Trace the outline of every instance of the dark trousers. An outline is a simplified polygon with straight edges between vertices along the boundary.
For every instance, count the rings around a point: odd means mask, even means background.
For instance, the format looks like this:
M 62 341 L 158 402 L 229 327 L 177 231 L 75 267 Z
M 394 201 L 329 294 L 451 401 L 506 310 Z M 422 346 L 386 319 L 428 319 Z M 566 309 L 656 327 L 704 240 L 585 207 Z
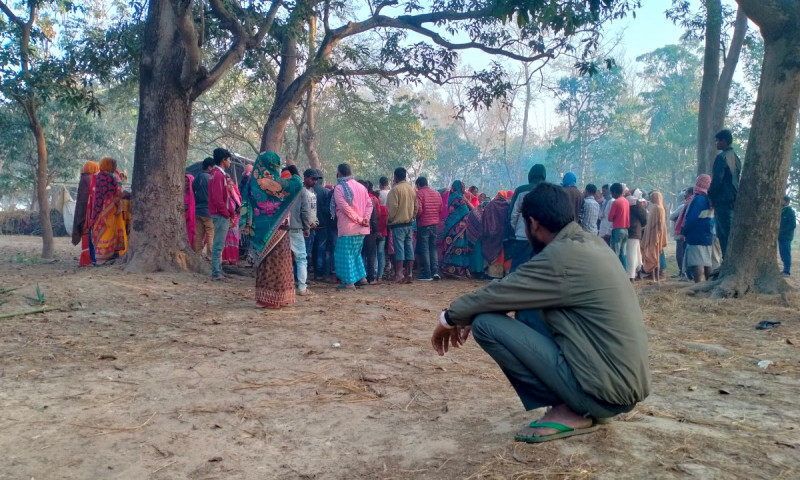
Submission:
M 780 257 L 783 264 L 783 274 L 790 274 L 791 264 L 791 240 L 778 240 L 778 245 Z
M 377 236 L 374 232 L 365 236 L 362 247 L 362 256 L 366 270 L 367 280 L 369 282 L 376 280 L 377 270 Z
M 681 239 L 676 240 L 676 261 L 678 265 L 679 269 L 679 274 L 684 274 L 685 272 L 684 264 L 685 246 L 685 240 Z
M 623 269 L 627 269 L 627 257 L 626 248 L 628 237 L 628 229 L 622 228 L 616 228 L 612 230 L 610 246 L 621 262 Z
M 622 406 L 612 405 L 595 398 L 583 391 L 547 325 L 542 321 L 538 311 L 518 311 L 515 319 L 499 313 L 486 313 L 478 315 L 473 321 L 472 332 L 476 341 L 499 365 L 516 391 L 527 411 L 546 406 L 565 404 L 573 411 L 586 417 L 607 418 L 631 410 L 634 406 Z
M 313 239 L 313 245 L 310 251 L 313 258 L 315 277 L 316 279 L 329 276 L 330 273 L 329 262 L 327 251 L 328 229 L 324 228 L 312 231 Z
M 310 271 L 315 266 L 313 258 L 315 257 L 313 249 L 314 241 L 316 234 L 316 230 L 311 229 L 309 236 L 305 238 L 305 244 L 308 262 L 308 270 Z
M 525 240 L 515 240 L 517 239 L 505 242 L 505 252 L 511 259 L 511 264 L 509 272 L 510 273 L 514 272 L 519 266 L 531 259 L 533 254 L 532 247 L 529 241 Z
M 421 278 L 431 278 L 438 273 L 438 254 L 436 246 L 438 231 L 438 225 L 431 225 L 418 228 L 418 246 L 422 271 Z
M 724 261 L 726 253 L 732 222 L 734 212 L 732 206 L 722 205 L 714 205 L 714 218 L 716 231 L 716 235 L 719 240 L 723 258 Z

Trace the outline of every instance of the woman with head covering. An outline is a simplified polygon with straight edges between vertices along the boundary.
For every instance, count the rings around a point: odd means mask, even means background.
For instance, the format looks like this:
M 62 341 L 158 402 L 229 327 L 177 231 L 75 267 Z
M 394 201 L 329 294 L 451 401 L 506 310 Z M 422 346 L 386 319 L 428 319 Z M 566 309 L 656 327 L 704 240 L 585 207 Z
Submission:
M 190 248 L 192 248 L 194 244 L 194 238 L 196 231 L 195 200 L 192 185 L 194 180 L 194 176 L 190 174 L 185 174 L 184 191 L 184 210 L 185 220 L 189 244 Z
M 647 225 L 647 214 L 642 197 L 642 192 L 638 189 L 634 189 L 631 195 L 628 199 L 630 205 L 629 210 L 630 225 L 628 229 L 628 238 L 626 242 L 626 266 L 629 277 L 632 283 L 636 279 L 642 266 L 641 240 L 644 227 Z
M 694 188 L 694 195 L 687 208 L 681 232 L 685 239 L 686 247 L 684 261 L 687 269 L 693 269 L 695 284 L 707 278 L 710 273 L 712 264 L 712 247 L 714 240 L 714 213 L 707 195 L 707 192 L 711 182 L 711 177 L 704 173 L 697 178 Z
M 252 230 L 251 245 L 256 255 L 256 283 L 255 294 L 257 306 L 263 308 L 278 308 L 295 302 L 295 290 L 292 266 L 292 259 L 288 229 L 287 219 L 292 203 L 298 199 L 302 188 L 302 181 L 299 176 L 292 176 L 288 179 L 280 179 L 280 157 L 272 152 L 264 152 L 258 156 L 250 182 L 247 213 L 245 228 L 248 233 Z
M 99 163 L 88 160 L 81 169 L 81 175 L 77 195 L 72 234 L 72 244 L 76 245 L 81 242 L 81 253 L 79 261 L 79 266 L 88 266 L 95 264 L 94 253 L 94 249 L 90 239 L 89 230 L 89 225 L 87 212 L 92 194 L 95 176 L 99 170 Z
M 224 248 L 222 254 L 222 263 L 229 265 L 237 265 L 239 257 L 239 252 L 240 230 L 239 226 L 241 215 L 242 197 L 239 189 L 230 176 L 226 174 L 226 184 L 228 191 L 228 207 L 229 211 L 234 212 L 230 219 L 230 226 L 227 233 Z
M 476 207 L 471 210 L 467 217 L 467 230 L 466 234 L 470 250 L 469 268 L 471 276 L 477 276 L 484 273 L 484 258 L 482 252 L 482 240 L 484 233 L 482 219 L 485 207 L 490 202 L 486 201 L 481 203 Z
M 482 254 L 488 266 L 487 271 L 488 276 L 495 278 L 502 278 L 508 269 L 506 265 L 503 249 L 503 241 L 505 222 L 509 206 L 508 192 L 500 191 L 497 195 L 485 208 L 482 218 L 482 228 L 483 232 L 482 241 Z
M 448 215 L 444 222 L 443 239 L 443 257 L 441 273 L 452 278 L 469 278 L 470 250 L 468 240 L 466 236 L 467 224 L 467 217 L 470 213 L 471 205 L 464 197 L 464 184 L 457 179 L 452 185 L 448 198 Z
M 92 209 L 90 213 L 91 238 L 95 249 L 95 260 L 99 263 L 113 263 L 117 258 L 125 253 L 127 248 L 127 238 L 125 224 L 122 215 L 120 204 L 122 197 L 122 188 L 116 172 L 117 161 L 109 157 L 104 157 L 100 162 L 99 166 L 100 170 L 95 179 L 94 193 Z
M 641 244 L 644 271 L 651 273 L 654 281 L 659 282 L 661 270 L 660 260 L 661 254 L 667 245 L 667 237 L 666 214 L 663 205 L 663 198 L 660 192 L 655 191 L 650 194 L 650 202 L 648 218 Z

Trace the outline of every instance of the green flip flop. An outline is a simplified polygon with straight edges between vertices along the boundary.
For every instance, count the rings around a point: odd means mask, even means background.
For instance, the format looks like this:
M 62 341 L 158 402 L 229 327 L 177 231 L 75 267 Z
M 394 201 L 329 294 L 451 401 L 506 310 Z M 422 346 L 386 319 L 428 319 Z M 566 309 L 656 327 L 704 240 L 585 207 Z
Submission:
M 579 429 L 575 429 L 558 423 L 547 422 L 539 423 L 535 421 L 529 424 L 529 427 L 534 428 L 540 427 L 545 428 L 549 428 L 557 430 L 559 432 L 553 434 L 538 436 L 533 436 L 515 435 L 515 440 L 520 442 L 533 443 L 540 443 L 567 437 L 591 433 L 600 428 L 598 424 L 594 423 L 589 427 Z

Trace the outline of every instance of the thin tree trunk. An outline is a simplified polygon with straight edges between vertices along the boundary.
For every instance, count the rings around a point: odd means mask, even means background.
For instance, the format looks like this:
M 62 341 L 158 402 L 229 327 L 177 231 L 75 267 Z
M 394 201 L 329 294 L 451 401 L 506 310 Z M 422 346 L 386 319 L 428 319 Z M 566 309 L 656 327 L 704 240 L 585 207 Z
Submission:
M 727 254 L 720 273 L 720 282 L 713 295 L 718 297 L 741 296 L 751 291 L 766 293 L 785 293 L 787 285 L 780 275 L 775 252 L 780 216 L 781 200 L 789 168 L 800 104 L 800 67 L 796 56 L 800 48 L 797 25 L 800 18 L 800 11 L 795 11 L 793 29 L 782 27 L 779 34 L 764 34 L 764 57 L 761 77 L 742 175 Z
M 700 96 L 698 118 L 697 155 L 698 159 L 698 174 L 710 173 L 711 167 L 711 160 L 715 153 L 712 141 L 714 133 L 714 109 L 716 92 L 720 71 L 720 45 L 722 18 L 721 0 L 706 0 L 706 22 L 703 72 Z
M 30 104 L 31 125 L 31 129 L 36 141 L 38 163 L 37 166 L 37 198 L 38 202 L 43 244 L 42 249 L 42 258 L 47 259 L 53 258 L 53 248 L 54 244 L 47 187 L 48 185 L 48 178 L 47 174 L 48 162 L 47 149 L 44 131 L 38 119 L 35 105 Z
M 728 104 L 730 90 L 734 74 L 746 36 L 748 19 L 743 10 L 739 7 L 736 18 L 734 30 L 728 51 L 720 77 L 717 85 L 714 102 L 713 123 L 713 130 L 718 131 L 723 128 Z M 709 157 L 709 164 L 712 158 Z
M 526 81 L 526 91 L 523 115 L 522 128 L 518 158 L 518 172 L 515 173 L 516 177 L 512 180 L 512 187 L 521 183 L 524 179 L 524 158 L 526 151 L 526 144 L 528 135 L 529 113 L 532 96 L 529 75 L 529 67 L 528 63 L 523 63 L 523 70 Z
M 209 268 L 190 248 L 186 231 L 182 196 L 191 120 L 191 102 L 189 91 L 179 84 L 185 56 L 185 49 L 174 28 L 165 28 L 165 25 L 175 25 L 178 20 L 169 0 L 151 0 L 144 38 L 139 91 L 140 103 L 135 147 L 132 192 L 132 222 L 130 247 L 126 255 L 126 272 L 142 272 L 184 270 L 207 272 Z

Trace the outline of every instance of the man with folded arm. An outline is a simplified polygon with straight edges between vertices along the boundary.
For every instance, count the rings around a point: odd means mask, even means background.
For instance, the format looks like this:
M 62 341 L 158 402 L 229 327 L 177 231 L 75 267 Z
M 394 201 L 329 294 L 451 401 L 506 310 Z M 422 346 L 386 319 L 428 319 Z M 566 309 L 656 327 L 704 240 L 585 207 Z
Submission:
M 466 341 L 471 330 L 479 345 L 499 364 L 527 410 L 550 406 L 545 415 L 517 433 L 515 440 L 536 443 L 594 431 L 609 418 L 629 411 L 649 394 L 650 384 L 647 337 L 637 296 L 616 256 L 600 238 L 584 231 L 573 219 L 573 205 L 562 187 L 542 182 L 524 197 L 522 209 L 526 233 L 536 255 L 506 277 L 456 299 L 442 313 L 432 337 L 433 348 L 442 356 L 450 346 L 458 347 Z M 516 311 L 516 319 L 505 314 Z

